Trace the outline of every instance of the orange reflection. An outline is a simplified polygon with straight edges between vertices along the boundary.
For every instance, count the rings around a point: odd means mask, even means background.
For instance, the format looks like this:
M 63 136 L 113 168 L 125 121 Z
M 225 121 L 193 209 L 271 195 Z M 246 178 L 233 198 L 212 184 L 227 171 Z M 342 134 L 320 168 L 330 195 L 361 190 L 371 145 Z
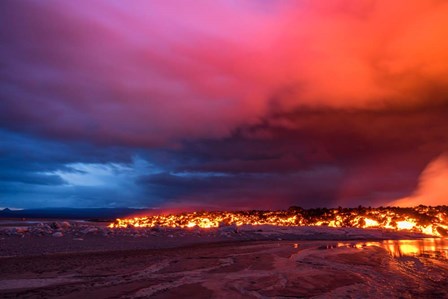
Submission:
M 443 239 L 427 238 L 429 239 L 415 240 L 392 240 L 381 242 L 379 246 L 385 248 L 393 257 L 414 256 L 418 256 L 441 257 L 448 258 L 448 244 L 447 240 Z
M 443 258 L 448 259 L 448 239 L 430 238 L 414 240 L 392 240 L 368 242 L 343 242 L 331 243 L 318 247 L 321 249 L 327 249 L 329 250 L 343 247 L 346 248 L 353 248 L 360 249 L 372 246 L 384 248 L 392 257 L 396 258 L 408 256 L 424 256 L 434 258 Z M 299 248 L 301 244 L 294 244 L 294 248 Z

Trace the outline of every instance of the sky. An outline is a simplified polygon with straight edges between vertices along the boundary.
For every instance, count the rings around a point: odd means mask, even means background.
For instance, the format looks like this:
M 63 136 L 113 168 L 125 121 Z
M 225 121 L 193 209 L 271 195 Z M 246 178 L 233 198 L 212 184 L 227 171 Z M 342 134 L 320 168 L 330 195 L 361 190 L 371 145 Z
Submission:
M 448 204 L 448 134 L 448 2 L 440 0 L 290 0 L 173 0 L 153 1 L 81 0 L 77 1 L 2 0 L 0 6 L 0 207 L 29 208 L 54 207 L 155 207 L 163 209 L 279 209 L 291 206 L 313 207 Z

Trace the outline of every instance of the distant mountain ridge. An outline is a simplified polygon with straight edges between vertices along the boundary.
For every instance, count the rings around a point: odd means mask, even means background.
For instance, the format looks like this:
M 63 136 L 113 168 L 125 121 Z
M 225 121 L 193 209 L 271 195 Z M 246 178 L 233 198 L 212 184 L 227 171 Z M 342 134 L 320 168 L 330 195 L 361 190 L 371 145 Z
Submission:
M 0 218 L 44 218 L 67 219 L 96 219 L 100 220 L 105 219 L 113 219 L 138 214 L 152 209 L 117 208 L 47 208 L 35 209 L 13 210 L 6 208 L 0 211 Z

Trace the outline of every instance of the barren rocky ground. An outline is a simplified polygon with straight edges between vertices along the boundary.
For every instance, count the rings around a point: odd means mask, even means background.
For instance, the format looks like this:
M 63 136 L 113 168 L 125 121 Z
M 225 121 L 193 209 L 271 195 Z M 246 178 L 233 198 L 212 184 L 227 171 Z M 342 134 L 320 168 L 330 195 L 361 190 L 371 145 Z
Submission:
M 212 230 L 146 229 L 108 229 L 105 224 L 66 221 L 38 221 L 33 223 L 3 222 L 0 230 L 0 297 L 5 298 L 251 298 L 448 298 L 448 263 L 446 258 L 447 244 L 444 240 L 429 241 L 419 240 L 420 236 L 409 233 L 375 230 L 347 229 L 336 229 L 321 227 L 286 228 L 270 227 L 224 227 Z M 386 240 L 412 239 L 416 241 L 381 241 Z

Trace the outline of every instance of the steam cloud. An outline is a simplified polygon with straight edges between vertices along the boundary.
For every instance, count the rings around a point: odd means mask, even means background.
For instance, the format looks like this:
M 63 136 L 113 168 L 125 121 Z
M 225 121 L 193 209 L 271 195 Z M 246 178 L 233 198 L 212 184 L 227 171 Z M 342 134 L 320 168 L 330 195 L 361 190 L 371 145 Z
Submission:
M 419 183 L 416 191 L 411 196 L 397 200 L 390 204 L 396 206 L 410 207 L 420 205 L 420 204 L 433 206 L 442 205 L 448 205 L 448 154 L 444 153 L 430 163 L 422 173 L 419 179 Z

